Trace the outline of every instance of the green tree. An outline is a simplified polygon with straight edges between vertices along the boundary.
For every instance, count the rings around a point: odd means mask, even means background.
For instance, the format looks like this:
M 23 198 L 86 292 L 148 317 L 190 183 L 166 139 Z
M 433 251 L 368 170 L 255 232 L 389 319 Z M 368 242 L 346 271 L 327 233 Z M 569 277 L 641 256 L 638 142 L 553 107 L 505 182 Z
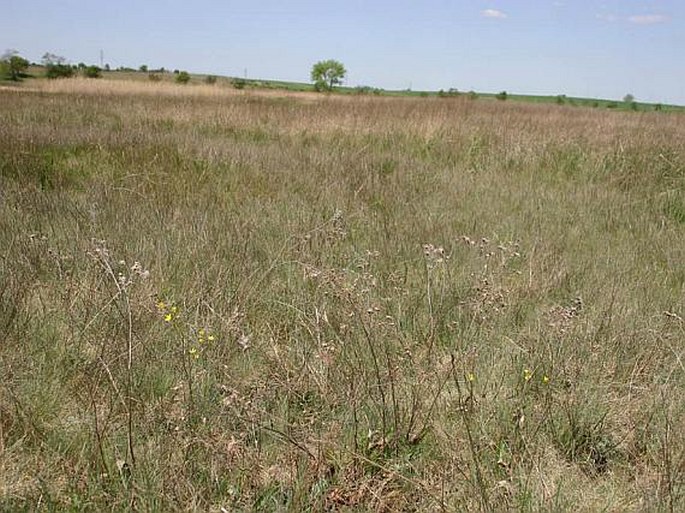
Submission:
M 29 65 L 29 61 L 23 58 L 14 50 L 8 50 L 0 59 L 0 74 L 12 80 L 17 81 L 22 78 Z
M 314 64 L 311 71 L 311 79 L 314 83 L 316 89 L 320 91 L 324 90 L 328 91 L 332 90 L 335 85 L 341 84 L 347 72 L 343 64 L 335 60 L 327 60 L 323 61 L 320 61 Z

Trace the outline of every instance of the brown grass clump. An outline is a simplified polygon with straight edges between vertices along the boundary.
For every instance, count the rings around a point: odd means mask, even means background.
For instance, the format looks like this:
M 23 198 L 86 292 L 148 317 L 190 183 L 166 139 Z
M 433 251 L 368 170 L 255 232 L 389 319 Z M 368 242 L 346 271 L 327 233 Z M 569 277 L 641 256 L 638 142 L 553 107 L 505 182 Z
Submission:
M 685 238 L 685 125 L 678 114 L 601 112 L 587 109 L 482 101 L 248 93 L 218 86 L 71 80 L 0 92 L 0 487 L 1 510 L 394 511 L 679 511 L 685 507 L 683 303 Z

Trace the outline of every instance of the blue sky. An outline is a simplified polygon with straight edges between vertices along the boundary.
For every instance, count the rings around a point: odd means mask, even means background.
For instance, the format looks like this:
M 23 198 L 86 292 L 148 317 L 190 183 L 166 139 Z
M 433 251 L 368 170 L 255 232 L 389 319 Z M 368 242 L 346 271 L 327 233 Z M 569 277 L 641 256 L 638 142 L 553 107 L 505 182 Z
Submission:
M 47 51 L 65 56 L 70 62 L 98 63 L 103 49 L 105 61 L 114 67 L 140 64 L 241 77 L 247 68 L 248 77 L 308 81 L 312 64 L 318 60 L 332 58 L 342 61 L 348 69 L 347 84 L 399 89 L 449 89 L 538 94 L 561 94 L 619 99 L 630 92 L 639 100 L 685 104 L 685 0 L 376 0 L 290 0 L 221 1 L 217 0 L 3 0 L 0 10 L 0 52 L 11 47 L 35 62 Z

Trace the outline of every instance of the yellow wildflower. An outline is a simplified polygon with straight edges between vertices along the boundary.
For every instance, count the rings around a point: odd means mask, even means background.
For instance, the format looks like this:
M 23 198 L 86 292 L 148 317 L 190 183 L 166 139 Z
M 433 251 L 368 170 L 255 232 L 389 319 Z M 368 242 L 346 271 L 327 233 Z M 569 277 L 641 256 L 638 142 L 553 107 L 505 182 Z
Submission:
M 167 306 L 165 302 L 161 300 L 156 304 L 157 309 L 161 312 L 165 311 L 167 308 Z
M 164 317 L 165 322 L 169 323 L 170 322 L 172 321 L 173 317 L 174 316 L 170 313 L 167 313 Z
M 468 372 L 466 376 L 467 381 L 472 382 L 474 382 L 476 378 L 475 374 L 471 372 Z
M 214 341 L 215 339 L 214 335 L 210 335 L 212 334 L 208 335 L 207 340 L 210 341 Z
M 196 359 L 200 358 L 199 357 L 199 354 L 197 348 L 193 347 L 191 347 L 188 352 L 189 352 L 190 356 Z
M 551 381 L 550 380 L 549 376 L 545 375 L 543 375 L 542 379 L 542 383 L 546 385 L 547 384 Z
M 531 370 L 526 368 L 523 372 L 523 377 L 525 381 L 529 381 L 532 377 L 532 372 Z

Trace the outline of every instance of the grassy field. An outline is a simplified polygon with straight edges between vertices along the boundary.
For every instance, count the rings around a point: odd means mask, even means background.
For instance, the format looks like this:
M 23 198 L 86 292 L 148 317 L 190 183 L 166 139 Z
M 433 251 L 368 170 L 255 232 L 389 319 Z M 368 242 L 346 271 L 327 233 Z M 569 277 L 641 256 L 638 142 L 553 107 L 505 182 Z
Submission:
M 0 91 L 0 511 L 448 511 L 682 511 L 685 507 L 685 267 L 685 125 L 682 114 L 625 112 L 509 102 L 321 95 L 71 79 Z
M 653 111 L 685 113 L 685 106 L 635 101 L 631 102 L 594 98 L 570 97 L 563 95 L 546 95 L 512 94 L 508 92 L 507 101 L 564 105 L 572 107 L 586 107 L 608 109 L 619 111 L 637 111 L 648 112 Z M 393 97 L 424 98 L 438 97 L 446 100 L 465 99 L 490 101 L 498 99 L 499 94 L 470 91 L 454 91 L 388 90 L 365 86 L 340 86 L 335 88 L 335 94 L 344 95 L 367 95 Z M 275 90 L 293 92 L 316 92 L 313 83 L 292 82 L 279 80 L 231 77 L 200 74 L 192 74 L 189 85 L 194 86 L 204 84 L 210 76 L 216 88 L 236 88 L 254 90 Z M 139 72 L 134 70 L 124 71 L 102 71 L 107 81 L 143 82 L 151 81 L 175 84 L 176 74 L 168 71 Z M 45 67 L 33 65 L 29 68 L 27 76 L 29 86 L 34 88 L 33 79 L 44 79 Z M 4 80 L 5 86 L 25 85 Z M 4 84 L 0 81 L 0 87 Z

